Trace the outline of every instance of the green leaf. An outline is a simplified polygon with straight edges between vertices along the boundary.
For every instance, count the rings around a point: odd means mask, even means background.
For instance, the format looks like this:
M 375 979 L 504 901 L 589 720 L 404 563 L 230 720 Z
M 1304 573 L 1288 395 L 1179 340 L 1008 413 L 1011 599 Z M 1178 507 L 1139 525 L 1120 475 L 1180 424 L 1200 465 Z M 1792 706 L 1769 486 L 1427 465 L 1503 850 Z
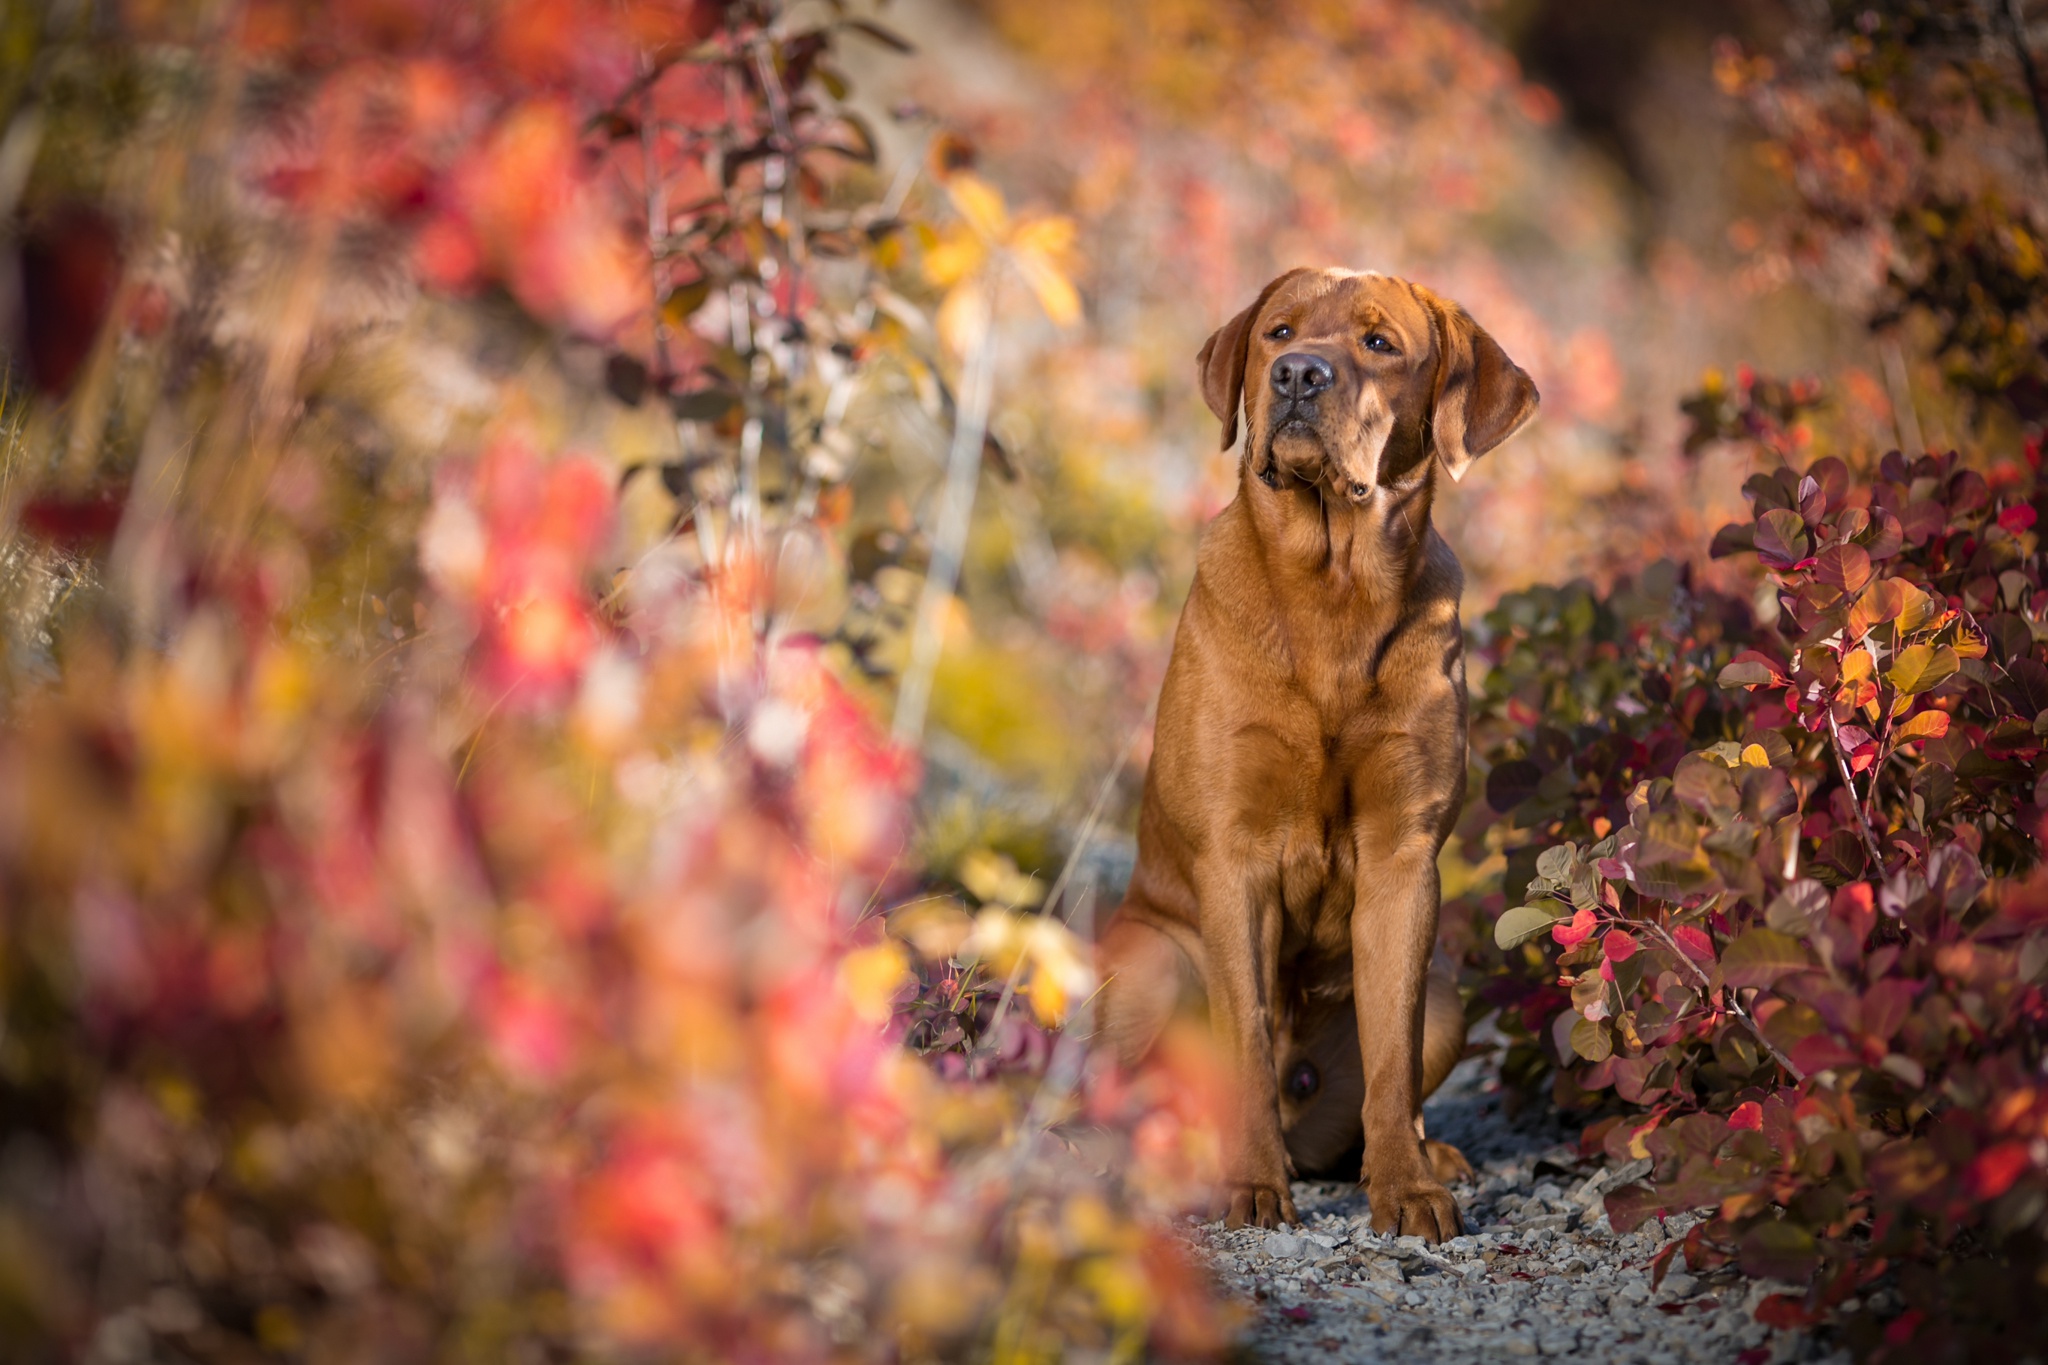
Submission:
M 1931 690 L 1954 674 L 1960 666 L 1960 661 L 1953 648 L 1945 645 L 1937 648 L 1926 644 L 1918 644 L 1899 651 L 1886 675 L 1888 680 L 1903 694 L 1916 694 Z
M 1721 688 L 1757 688 L 1772 679 L 1772 672 L 1760 663 L 1733 663 L 1721 670 L 1719 679 Z
M 1564 908 L 1553 902 L 1550 906 L 1540 905 L 1527 905 L 1513 908 L 1504 912 L 1495 923 L 1495 939 L 1498 947 L 1506 951 L 1548 930 L 1550 926 L 1565 916 Z
M 1783 976 L 1811 965 L 1807 952 L 1797 939 L 1772 928 L 1752 928 L 1736 938 L 1723 954 L 1722 963 L 1725 980 L 1730 987 L 1769 986 Z
M 1819 1250 L 1813 1232 L 1788 1219 L 1761 1222 L 1749 1230 L 1741 1242 L 1740 1262 L 1744 1271 L 1753 1276 L 1803 1282 L 1811 1273 Z
M 1567 843 L 1546 849 L 1539 857 L 1536 865 L 1538 875 L 1558 884 L 1569 883 L 1578 855 L 1575 843 Z
M 1720 671 L 1717 680 L 1721 687 L 1728 688 L 1777 684 L 1784 680 L 1784 675 L 1766 656 L 1756 651 L 1745 651 Z
M 1829 900 L 1826 888 L 1811 878 L 1801 878 L 1789 884 L 1769 905 L 1766 912 L 1766 919 L 1770 929 L 1798 938 L 1805 938 L 1819 925 L 1828 910 Z
M 672 411 L 679 420 L 707 422 L 717 421 L 741 404 L 738 396 L 726 390 L 712 388 L 672 395 L 670 401 Z
M 1613 1051 L 1611 1034 L 1605 1023 L 1582 1018 L 1573 1025 L 1570 1034 L 1571 1046 L 1576 1054 L 1588 1061 L 1597 1063 L 1611 1056 Z

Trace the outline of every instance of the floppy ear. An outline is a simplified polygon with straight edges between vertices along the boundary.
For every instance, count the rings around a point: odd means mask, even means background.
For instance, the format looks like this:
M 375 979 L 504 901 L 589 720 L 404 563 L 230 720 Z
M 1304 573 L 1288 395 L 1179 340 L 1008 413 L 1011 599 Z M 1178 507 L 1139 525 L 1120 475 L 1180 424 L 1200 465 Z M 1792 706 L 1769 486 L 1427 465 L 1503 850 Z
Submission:
M 1503 443 L 1534 416 L 1541 398 L 1532 380 L 1510 359 L 1496 341 L 1473 321 L 1463 308 L 1417 286 L 1416 292 L 1430 313 L 1438 347 L 1438 365 L 1428 426 L 1430 447 L 1454 480 L 1461 478 L 1473 460 Z
M 1236 439 L 1238 410 L 1241 400 L 1251 332 L 1257 317 L 1274 292 L 1289 279 L 1304 271 L 1297 267 L 1277 277 L 1264 287 L 1250 306 L 1233 317 L 1209 337 L 1198 354 L 1197 360 L 1204 400 L 1223 424 L 1221 448 L 1228 451 Z

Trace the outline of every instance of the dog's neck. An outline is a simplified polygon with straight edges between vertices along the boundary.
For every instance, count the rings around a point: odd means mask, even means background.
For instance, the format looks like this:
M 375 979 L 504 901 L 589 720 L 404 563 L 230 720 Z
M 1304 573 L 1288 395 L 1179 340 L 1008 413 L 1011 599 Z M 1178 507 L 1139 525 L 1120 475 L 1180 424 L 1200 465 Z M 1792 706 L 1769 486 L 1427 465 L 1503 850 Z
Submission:
M 1315 611 L 1350 617 L 1398 608 L 1421 569 L 1430 539 L 1435 476 L 1434 460 L 1420 460 L 1403 480 L 1375 487 L 1370 497 L 1357 502 L 1319 484 L 1310 484 L 1248 458 L 1241 462 L 1239 495 L 1259 551 L 1258 558 L 1280 602 L 1312 603 Z

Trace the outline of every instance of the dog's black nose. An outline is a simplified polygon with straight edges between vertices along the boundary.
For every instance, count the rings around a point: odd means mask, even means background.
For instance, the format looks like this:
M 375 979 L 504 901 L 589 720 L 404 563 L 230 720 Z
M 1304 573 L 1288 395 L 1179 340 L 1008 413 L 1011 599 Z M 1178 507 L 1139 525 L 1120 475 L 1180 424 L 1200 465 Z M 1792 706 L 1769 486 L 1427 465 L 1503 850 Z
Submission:
M 1307 353 L 1294 352 L 1281 355 L 1273 364 L 1270 374 L 1271 385 L 1280 396 L 1291 400 L 1311 399 L 1329 389 L 1334 385 L 1334 371 L 1328 362 Z

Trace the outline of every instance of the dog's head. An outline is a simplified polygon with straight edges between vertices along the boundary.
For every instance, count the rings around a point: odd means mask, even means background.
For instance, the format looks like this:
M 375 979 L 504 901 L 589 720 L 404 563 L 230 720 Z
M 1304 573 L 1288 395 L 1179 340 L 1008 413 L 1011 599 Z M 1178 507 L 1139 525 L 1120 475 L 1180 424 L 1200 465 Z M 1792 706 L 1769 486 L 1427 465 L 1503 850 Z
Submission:
M 1502 443 L 1534 415 L 1539 395 L 1531 380 L 1462 308 L 1419 286 L 1385 275 L 1330 269 L 1296 269 L 1270 282 L 1253 303 L 1211 336 L 1198 357 L 1204 396 L 1223 424 L 1223 448 L 1233 445 L 1241 399 L 1247 426 L 1246 458 L 1253 473 L 1273 487 L 1307 484 L 1360 504 L 1371 500 L 1377 489 L 1417 476 L 1425 458 L 1434 454 L 1456 480 L 1473 460 Z

